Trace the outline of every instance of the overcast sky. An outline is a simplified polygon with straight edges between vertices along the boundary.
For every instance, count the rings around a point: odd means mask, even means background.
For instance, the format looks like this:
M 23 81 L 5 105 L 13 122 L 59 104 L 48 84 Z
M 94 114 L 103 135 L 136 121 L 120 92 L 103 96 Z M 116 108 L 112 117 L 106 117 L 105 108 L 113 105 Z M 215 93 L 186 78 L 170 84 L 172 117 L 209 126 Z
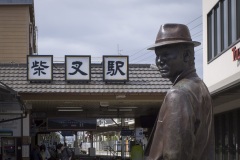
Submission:
M 155 53 L 146 49 L 155 42 L 156 36 L 161 25 L 165 23 L 180 23 L 188 25 L 192 35 L 193 40 L 202 42 L 202 16 L 202 0 L 35 0 L 35 19 L 38 30 L 38 55 L 53 55 L 55 61 L 63 61 L 65 55 L 91 55 L 93 62 L 101 62 L 103 55 L 129 55 L 130 64 L 134 63 L 155 64 Z M 199 76 L 202 77 L 202 45 L 195 48 L 196 60 L 196 66 Z

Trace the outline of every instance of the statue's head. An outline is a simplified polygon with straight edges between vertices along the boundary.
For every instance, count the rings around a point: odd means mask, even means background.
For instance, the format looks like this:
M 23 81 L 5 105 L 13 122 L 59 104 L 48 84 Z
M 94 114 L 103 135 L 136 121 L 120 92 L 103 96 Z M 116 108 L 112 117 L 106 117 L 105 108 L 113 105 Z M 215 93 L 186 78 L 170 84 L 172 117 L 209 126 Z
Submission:
M 187 26 L 183 24 L 165 24 L 160 26 L 160 29 L 156 38 L 155 44 L 151 46 L 148 50 L 155 50 L 155 48 L 163 46 L 172 44 L 185 43 L 193 44 L 195 48 L 196 47 L 198 46 L 202 43 L 196 41 L 192 41 L 190 34 L 190 32 Z
M 194 66 L 194 47 L 199 46 L 201 42 L 192 41 L 189 30 L 187 26 L 182 24 L 165 24 L 161 26 L 156 39 L 155 43 L 151 48 L 150 46 L 149 50 L 155 50 L 156 56 L 156 64 L 160 71 L 160 72 L 164 78 L 168 78 L 173 82 L 179 74 L 180 74 L 185 70 L 189 68 Z

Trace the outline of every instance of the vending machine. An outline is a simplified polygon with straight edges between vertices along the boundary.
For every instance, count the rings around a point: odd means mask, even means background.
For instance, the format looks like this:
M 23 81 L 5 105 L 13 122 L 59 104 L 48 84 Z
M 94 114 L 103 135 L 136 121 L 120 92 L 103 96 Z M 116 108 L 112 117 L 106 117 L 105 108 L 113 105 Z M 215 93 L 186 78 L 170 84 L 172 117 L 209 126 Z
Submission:
M 2 160 L 21 160 L 22 158 L 22 153 L 21 138 L 19 137 L 2 137 L 1 140 L 1 146 L 2 152 L 1 150 L 2 156 Z

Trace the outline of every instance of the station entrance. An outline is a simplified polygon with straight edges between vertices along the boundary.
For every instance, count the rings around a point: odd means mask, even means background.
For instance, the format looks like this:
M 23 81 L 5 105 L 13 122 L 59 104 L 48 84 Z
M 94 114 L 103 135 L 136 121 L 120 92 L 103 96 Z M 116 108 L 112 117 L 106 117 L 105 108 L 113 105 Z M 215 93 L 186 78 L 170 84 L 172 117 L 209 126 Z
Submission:
M 47 129 L 47 132 L 38 132 L 34 135 L 35 139 L 35 143 L 40 146 L 43 144 L 48 148 L 48 150 L 52 157 L 55 157 L 56 149 L 56 145 L 60 143 L 65 144 L 71 151 L 75 158 L 92 157 L 97 157 L 114 158 L 121 157 L 122 159 L 126 159 L 130 158 L 130 151 L 131 146 L 135 144 L 136 140 L 140 142 L 139 144 L 144 148 L 146 144 L 146 138 L 144 133 L 143 135 L 143 128 L 139 128 L 135 129 L 134 124 L 134 119 L 130 118 L 123 118 L 125 119 L 117 118 L 112 119 L 108 118 L 96 119 L 97 128 L 85 130 L 77 131 L 76 128 L 80 121 L 85 121 L 84 123 L 88 123 L 87 121 L 91 121 L 91 124 L 95 119 L 86 119 L 72 118 L 75 120 L 69 120 L 70 118 L 66 121 L 66 118 L 62 118 L 58 120 L 64 128 L 59 127 L 59 131 L 55 130 Z M 44 127 L 51 128 L 42 123 L 39 129 L 44 130 Z M 125 124 L 122 127 L 122 121 Z M 48 125 L 49 125 L 49 120 L 47 121 Z M 81 125 L 84 126 L 84 124 Z
M 74 104 L 76 101 L 71 102 L 67 101 L 66 105 L 62 106 L 55 111 L 51 111 L 50 109 L 44 111 L 44 107 L 33 108 L 32 106 L 30 119 L 31 125 L 30 132 L 33 139 L 30 145 L 41 145 L 43 144 L 48 147 L 53 157 L 56 152 L 56 145 L 60 143 L 64 144 L 65 142 L 72 151 L 76 157 L 95 157 L 116 158 L 129 159 L 131 154 L 131 148 L 137 141 L 144 149 L 147 143 L 147 139 L 155 120 L 158 109 L 157 107 L 152 107 L 151 112 L 147 111 L 148 109 L 141 105 L 148 102 L 142 100 L 141 102 L 130 102 L 136 104 L 131 106 L 125 105 L 131 101 L 126 102 L 118 99 L 117 102 L 109 100 L 103 102 L 99 100 L 99 106 L 92 107 L 92 111 L 88 111 L 92 114 L 81 113 L 89 106 L 86 104 L 82 106 Z M 117 106 L 118 102 L 122 105 Z M 90 103 L 93 105 L 93 99 Z M 33 106 L 36 103 L 32 103 Z M 144 109 L 144 112 L 140 111 Z

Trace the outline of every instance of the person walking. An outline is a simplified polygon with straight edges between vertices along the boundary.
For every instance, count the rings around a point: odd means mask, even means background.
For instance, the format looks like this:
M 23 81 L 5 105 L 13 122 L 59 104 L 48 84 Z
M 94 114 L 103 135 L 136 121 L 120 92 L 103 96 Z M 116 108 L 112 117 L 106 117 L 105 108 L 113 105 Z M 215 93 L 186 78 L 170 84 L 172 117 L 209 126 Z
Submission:
M 63 148 L 62 154 L 63 160 L 71 160 L 72 158 L 72 154 L 73 156 L 72 152 L 68 147 L 66 143 L 64 143 L 64 150 Z
M 63 144 L 59 143 L 58 145 L 57 143 L 56 150 L 57 153 L 56 154 L 56 160 L 63 160 L 63 157 L 62 152 L 64 148 Z
M 47 150 L 45 145 L 43 143 L 40 147 L 40 153 L 43 159 L 43 160 L 47 160 L 51 158 L 49 151 Z
M 43 160 L 43 159 L 40 153 L 40 149 L 38 145 L 35 145 L 31 151 L 30 156 L 30 160 Z

